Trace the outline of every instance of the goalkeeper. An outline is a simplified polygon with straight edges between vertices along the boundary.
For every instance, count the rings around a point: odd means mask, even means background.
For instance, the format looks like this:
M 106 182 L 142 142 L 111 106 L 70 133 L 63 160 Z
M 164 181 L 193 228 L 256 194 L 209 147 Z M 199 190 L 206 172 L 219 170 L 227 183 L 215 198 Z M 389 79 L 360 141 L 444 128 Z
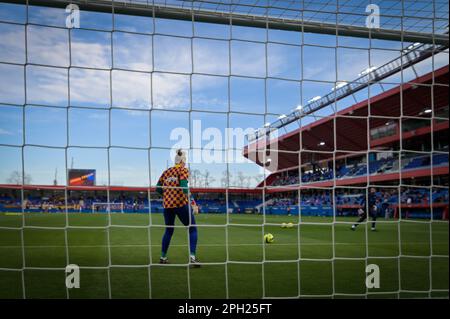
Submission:
M 197 242 L 197 229 L 193 212 L 198 213 L 198 208 L 194 201 L 192 201 L 192 211 L 189 210 L 188 187 L 189 170 L 185 167 L 186 161 L 186 154 L 181 150 L 177 150 L 175 158 L 175 166 L 165 170 L 159 179 L 157 184 L 156 191 L 163 196 L 164 217 L 166 228 L 162 240 L 162 248 L 160 260 L 160 264 L 168 264 L 167 254 L 171 239 L 174 232 L 175 216 L 177 216 L 184 226 L 189 226 L 190 256 L 190 263 L 195 267 L 199 267 L 200 264 L 195 255 Z

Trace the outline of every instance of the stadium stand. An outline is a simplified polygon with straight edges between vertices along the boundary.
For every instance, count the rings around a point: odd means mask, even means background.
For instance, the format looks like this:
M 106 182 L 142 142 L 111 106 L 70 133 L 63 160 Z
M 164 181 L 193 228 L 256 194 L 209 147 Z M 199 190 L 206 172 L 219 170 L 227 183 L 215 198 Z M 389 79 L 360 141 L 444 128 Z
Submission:
M 396 171 L 394 163 L 399 160 L 393 157 L 391 157 L 369 162 L 369 174 L 382 174 Z M 367 175 L 367 166 L 364 162 L 350 166 L 343 166 L 337 169 L 336 178 L 340 179 Z M 269 186 L 294 185 L 299 183 L 299 176 L 298 169 L 294 169 L 287 172 L 277 174 L 270 184 L 266 185 Z M 332 180 L 334 177 L 333 170 L 329 169 L 319 169 L 314 172 L 307 172 L 302 175 L 302 183 L 315 182 L 325 180 Z M 401 171 L 422 168 L 426 168 L 431 166 L 431 161 L 429 156 L 418 156 L 402 161 Z M 448 165 L 448 154 L 437 154 L 433 156 L 433 167 Z
M 278 193 L 269 194 L 265 202 L 265 213 L 270 214 L 289 214 L 298 215 L 300 210 L 302 215 L 308 216 L 313 215 L 328 216 L 332 215 L 334 204 L 339 215 L 356 215 L 357 208 L 361 207 L 366 195 L 358 189 L 353 189 L 335 193 L 334 201 L 331 191 L 325 190 L 306 191 L 300 195 L 300 203 L 296 192 Z M 435 189 L 430 193 L 430 189 L 420 188 L 405 188 L 399 195 L 396 189 L 386 190 L 379 190 L 376 195 L 379 212 L 383 215 L 387 209 L 392 214 L 401 205 L 420 205 L 424 207 L 415 207 L 415 215 L 410 212 L 409 217 L 424 217 L 429 216 L 426 206 L 430 204 L 430 197 L 433 204 L 445 204 L 436 208 L 433 212 L 434 217 L 439 219 L 443 216 L 445 208 L 449 202 L 449 196 L 448 189 L 439 188 Z M 124 193 L 111 198 L 109 210 L 113 213 L 148 213 L 151 206 L 151 213 L 158 213 L 162 211 L 162 201 L 154 195 L 155 199 L 149 203 L 145 197 L 138 197 Z M 46 191 L 43 196 L 33 194 L 24 199 L 24 212 L 46 212 L 50 213 L 65 211 L 66 206 L 60 196 L 51 196 L 52 191 Z M 103 213 L 107 212 L 107 204 L 96 205 L 93 209 L 94 203 L 105 203 L 105 195 L 83 197 L 69 196 L 67 206 L 67 212 Z M 262 200 L 257 196 L 247 195 L 246 198 L 236 198 L 228 202 L 229 213 L 262 213 L 263 209 Z M 227 203 L 219 192 L 216 198 L 202 199 L 197 200 L 201 213 L 225 213 L 227 209 Z M 9 192 L 5 192 L 0 195 L 0 211 L 7 212 L 22 212 L 21 198 L 17 190 Z

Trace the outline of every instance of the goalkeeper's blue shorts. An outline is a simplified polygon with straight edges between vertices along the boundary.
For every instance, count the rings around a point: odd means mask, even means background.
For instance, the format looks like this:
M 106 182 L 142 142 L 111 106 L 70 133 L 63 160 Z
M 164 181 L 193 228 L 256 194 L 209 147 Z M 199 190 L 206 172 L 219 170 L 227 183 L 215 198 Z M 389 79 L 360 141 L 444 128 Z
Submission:
M 175 208 L 165 208 L 164 211 L 164 215 L 165 225 L 169 226 L 173 226 L 175 222 L 175 217 L 177 216 L 184 226 L 192 225 L 196 224 L 193 212 L 191 210 L 190 219 L 189 218 L 189 209 L 188 205 L 186 205 L 181 207 Z

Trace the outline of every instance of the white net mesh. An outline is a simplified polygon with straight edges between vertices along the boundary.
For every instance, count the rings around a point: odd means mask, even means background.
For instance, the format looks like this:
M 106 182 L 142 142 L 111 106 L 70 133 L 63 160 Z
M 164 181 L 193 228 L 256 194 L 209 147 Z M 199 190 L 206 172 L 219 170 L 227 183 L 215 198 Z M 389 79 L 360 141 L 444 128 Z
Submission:
M 5 1 L 0 3 L 0 97 L 1 211 L 0 228 L 2 259 L 0 269 L 2 296 L 10 298 L 63 297 L 121 298 L 282 298 L 393 297 L 448 298 L 448 208 L 448 39 L 448 1 L 381 1 L 376 9 L 366 1 L 56 1 Z M 189 260 L 190 231 L 177 221 L 169 252 L 170 264 L 159 265 L 161 238 L 165 229 L 162 200 L 154 189 L 163 171 L 171 166 L 175 148 L 189 149 L 190 191 L 202 212 L 195 216 L 199 239 L 197 254 L 203 267 L 195 270 Z M 70 263 L 81 267 L 81 289 L 66 288 L 63 274 Z M 68 172 L 75 169 L 92 169 L 96 175 L 94 184 L 73 184 Z M 381 287 L 366 286 L 366 267 L 375 264 L 380 268 Z M 381 24 L 369 29 L 367 17 L 374 14 Z M 373 215 L 377 215 L 376 231 L 372 231 Z M 268 233 L 274 236 L 274 242 L 265 240 Z

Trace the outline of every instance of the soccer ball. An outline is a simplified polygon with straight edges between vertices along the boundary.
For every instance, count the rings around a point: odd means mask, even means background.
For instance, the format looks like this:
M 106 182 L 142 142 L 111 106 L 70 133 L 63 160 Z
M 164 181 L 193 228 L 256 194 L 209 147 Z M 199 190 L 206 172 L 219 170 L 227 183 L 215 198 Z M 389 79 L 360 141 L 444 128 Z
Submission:
M 270 233 L 266 234 L 264 236 L 264 241 L 267 243 L 272 243 L 274 240 L 274 236 Z
M 282 223 L 281 227 L 284 228 L 288 227 L 286 223 Z
M 292 222 L 290 222 L 287 224 L 287 228 L 292 228 L 293 226 Z

